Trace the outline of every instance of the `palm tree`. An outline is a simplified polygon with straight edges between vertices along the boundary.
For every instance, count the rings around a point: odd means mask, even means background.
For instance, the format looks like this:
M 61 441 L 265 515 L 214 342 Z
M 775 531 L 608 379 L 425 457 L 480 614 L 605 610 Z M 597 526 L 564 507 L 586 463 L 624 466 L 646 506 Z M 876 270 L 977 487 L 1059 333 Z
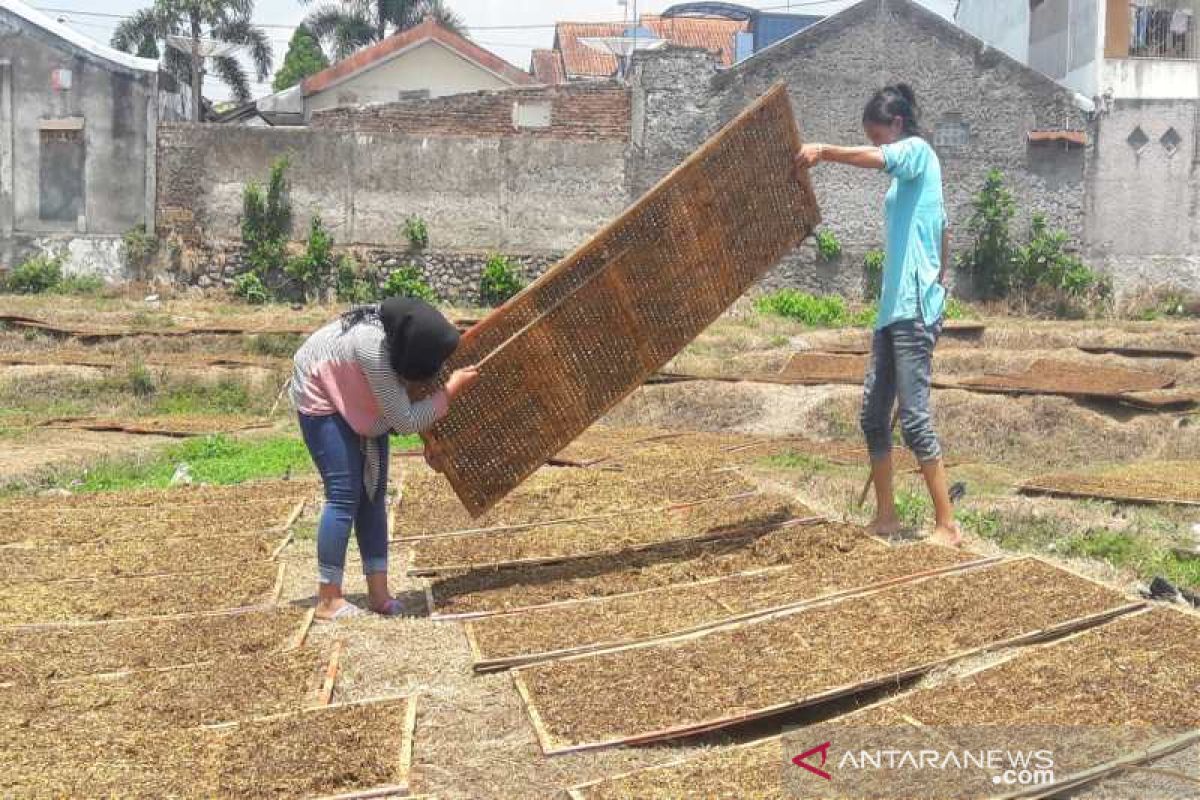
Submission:
M 357 50 L 380 41 L 393 33 L 410 29 L 420 24 L 426 16 L 431 16 L 443 26 L 461 34 L 465 31 L 464 21 L 441 0 L 326 0 L 310 13 L 304 23 L 315 36 L 331 45 L 337 59 L 345 58 Z M 300 0 L 306 5 L 314 0 Z
M 205 72 L 204 57 L 200 52 L 200 40 L 206 38 L 244 45 L 251 57 L 257 80 L 264 81 L 271 73 L 273 59 L 271 46 L 266 33 L 251 22 L 254 6 L 253 0 L 154 0 L 153 6 L 137 12 L 118 26 L 110 42 L 115 48 L 128 52 L 149 52 L 151 43 L 156 46 L 169 35 L 185 37 L 193 42 L 192 52 L 186 53 L 171 47 L 165 48 L 164 67 L 173 77 L 192 86 L 192 120 L 200 121 L 202 82 Z M 239 60 L 231 55 L 212 57 L 213 71 L 228 86 L 239 103 L 245 103 L 251 98 L 249 77 Z

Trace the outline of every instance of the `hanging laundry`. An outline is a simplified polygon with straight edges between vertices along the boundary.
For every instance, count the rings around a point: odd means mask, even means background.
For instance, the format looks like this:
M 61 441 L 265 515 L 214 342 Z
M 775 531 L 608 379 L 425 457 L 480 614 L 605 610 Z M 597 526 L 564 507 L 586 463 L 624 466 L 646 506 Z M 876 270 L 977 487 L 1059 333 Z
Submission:
M 1172 34 L 1181 35 L 1185 35 L 1190 32 L 1193 12 L 1189 9 L 1179 9 L 1174 11 L 1171 19 L 1170 28 Z

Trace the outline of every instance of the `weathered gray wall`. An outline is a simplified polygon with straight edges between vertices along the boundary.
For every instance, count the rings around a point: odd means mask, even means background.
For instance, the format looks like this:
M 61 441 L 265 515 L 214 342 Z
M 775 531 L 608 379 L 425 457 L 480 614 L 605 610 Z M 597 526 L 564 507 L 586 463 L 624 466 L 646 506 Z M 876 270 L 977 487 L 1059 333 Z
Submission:
M 313 213 L 319 213 L 341 244 L 399 245 L 405 242 L 401 227 L 407 216 L 421 216 L 429 226 L 431 245 L 437 249 L 494 250 L 517 253 L 562 252 L 583 241 L 628 204 L 624 189 L 624 142 L 511 137 L 428 137 L 389 133 L 369 134 L 328 130 L 177 124 L 159 128 L 158 217 L 162 231 L 196 243 L 239 239 L 243 189 L 249 181 L 265 181 L 271 163 L 282 155 L 291 158 L 291 196 L 296 214 L 294 237 L 301 238 Z
M 1120 291 L 1142 286 L 1200 289 L 1200 152 L 1198 148 L 1200 101 L 1137 101 L 1121 100 L 1099 119 L 1096 148 L 1090 163 L 1087 220 L 1088 255 L 1091 261 L 1107 268 Z M 1127 141 L 1139 126 L 1149 141 L 1140 151 Z M 1162 138 L 1173 128 L 1181 140 L 1173 153 L 1164 145 Z
M 647 53 L 636 59 L 630 180 L 634 192 L 652 184 L 710 134 L 777 81 L 786 81 L 805 140 L 847 144 L 865 144 L 861 126 L 862 107 L 877 88 L 901 80 L 915 86 L 923 112 L 922 123 L 930 137 L 945 115 L 960 115 L 970 128 L 970 145 L 960 149 L 940 149 L 954 251 L 969 241 L 965 227 L 972 201 L 990 168 L 1003 170 L 1023 212 L 1016 229 L 1023 232 L 1030 213 L 1039 211 L 1078 240 L 1082 237 L 1085 178 L 1083 152 L 1041 148 L 1027 144 L 1027 133 L 1039 129 L 1085 129 L 1089 122 L 1075 106 L 1072 93 L 928 12 L 897 0 L 869 0 L 719 74 L 703 53 L 679 50 Z M 840 238 L 846 252 L 841 264 L 811 263 L 811 248 L 796 253 L 767 280 L 806 284 L 815 289 L 853 291 L 862 286 L 861 262 L 864 252 L 882 246 L 883 200 L 889 178 L 874 172 L 827 164 L 814 169 L 813 178 L 826 226 Z
M 127 69 L 85 52 L 0 9 L 0 58 L 8 59 L 11 88 L 0 94 L 11 105 L 3 110 L 12 119 L 12 186 L 13 224 L 16 231 L 29 233 L 59 231 L 110 234 L 120 233 L 145 220 L 148 132 L 156 105 L 157 74 Z M 79 231 L 74 221 L 63 223 L 40 219 L 40 130 L 45 119 L 82 118 L 85 144 L 84 201 L 85 228 Z M 55 69 L 70 69 L 72 81 L 70 89 L 53 90 L 50 76 Z

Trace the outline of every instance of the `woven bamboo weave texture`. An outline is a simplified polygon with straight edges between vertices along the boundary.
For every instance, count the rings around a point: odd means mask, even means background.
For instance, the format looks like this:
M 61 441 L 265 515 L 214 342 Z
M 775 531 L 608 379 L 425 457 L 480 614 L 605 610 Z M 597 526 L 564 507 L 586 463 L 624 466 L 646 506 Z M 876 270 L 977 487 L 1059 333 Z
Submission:
M 662 366 L 708 326 L 772 266 L 810 234 L 819 222 L 819 210 L 806 174 L 798 180 L 792 163 L 801 139 L 785 88 L 779 84 L 739 115 L 616 220 L 466 334 L 446 370 L 480 363 L 481 380 L 456 400 L 449 414 L 426 436 L 443 454 L 447 477 L 466 508 L 475 516 L 487 510 Z

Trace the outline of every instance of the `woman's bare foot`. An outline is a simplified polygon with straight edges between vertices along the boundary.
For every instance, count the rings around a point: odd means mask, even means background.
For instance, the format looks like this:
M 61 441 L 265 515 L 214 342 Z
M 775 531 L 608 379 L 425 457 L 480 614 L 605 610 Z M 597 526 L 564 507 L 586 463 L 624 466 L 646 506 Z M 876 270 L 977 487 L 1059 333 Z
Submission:
M 900 532 L 903 528 L 903 523 L 899 518 L 895 517 L 881 519 L 879 518 L 874 519 L 868 526 L 870 533 L 874 535 L 883 537 L 892 536 Z
M 963 535 L 957 523 L 952 523 L 949 525 L 942 525 L 936 526 L 930 538 L 933 542 L 950 547 L 958 547 L 962 544 Z

